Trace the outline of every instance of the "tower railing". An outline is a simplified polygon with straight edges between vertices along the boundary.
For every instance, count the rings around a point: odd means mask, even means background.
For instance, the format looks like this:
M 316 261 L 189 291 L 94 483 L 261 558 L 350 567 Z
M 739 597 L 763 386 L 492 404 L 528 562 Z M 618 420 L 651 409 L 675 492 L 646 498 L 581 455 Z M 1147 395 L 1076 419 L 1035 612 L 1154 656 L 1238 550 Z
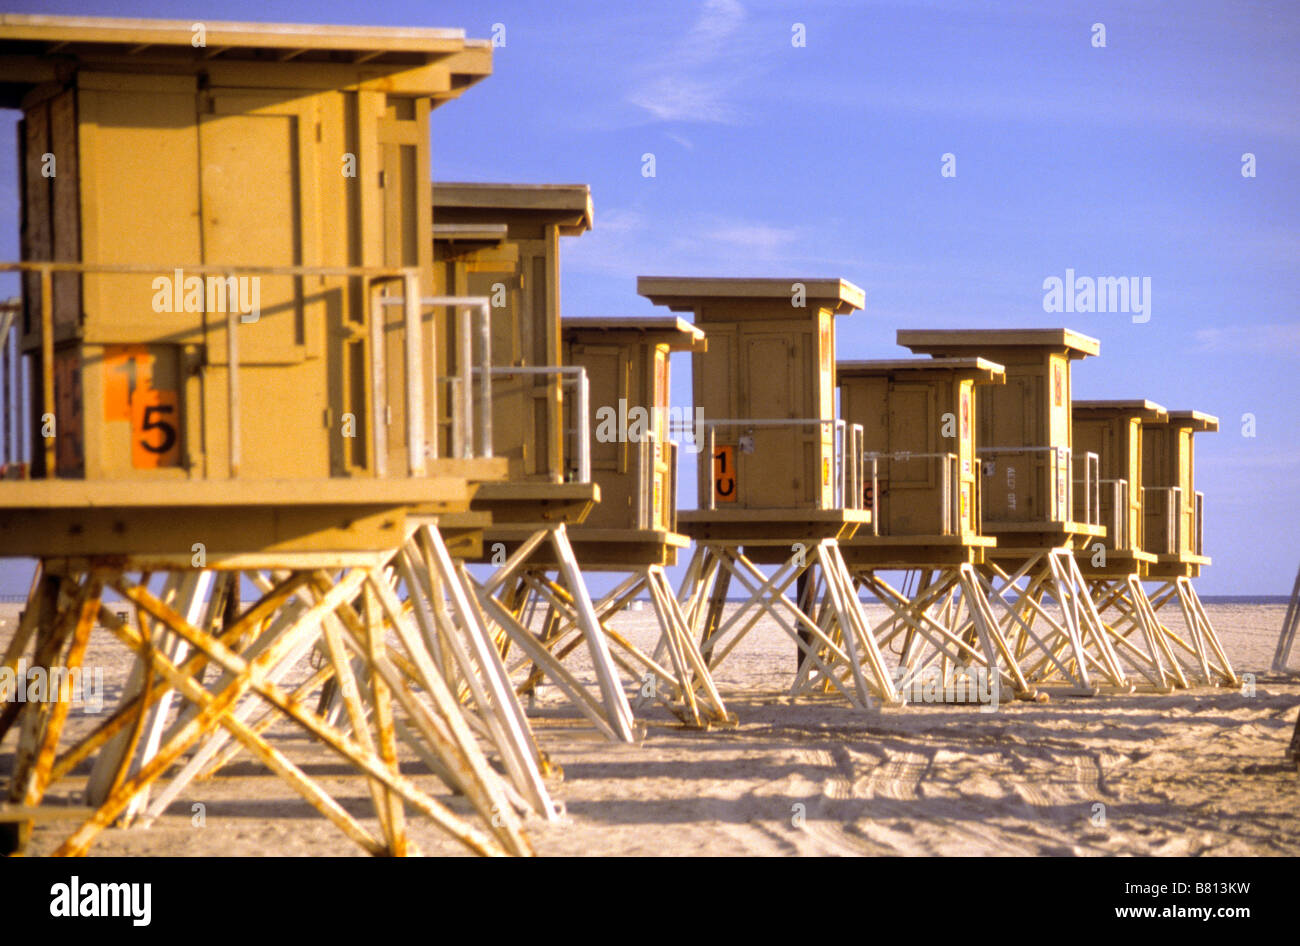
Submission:
M 862 424 L 849 425 L 844 419 L 798 418 L 742 418 L 738 419 L 706 419 L 699 423 L 706 431 L 707 452 L 700 455 L 699 466 L 700 483 L 712 482 L 711 466 L 716 450 L 716 432 L 718 428 L 745 429 L 751 432 L 760 428 L 807 427 L 830 428 L 832 432 L 832 508 L 863 509 L 864 472 L 858 447 L 862 442 Z M 716 500 L 713 490 L 709 488 L 706 509 L 716 511 Z
M 1045 497 L 1049 495 L 1056 501 L 1049 506 L 1044 501 L 1045 513 L 1036 518 L 1051 522 L 1066 522 L 1074 516 L 1074 495 L 1072 471 L 1072 449 L 1068 447 L 1052 446 L 996 446 L 976 448 L 980 457 L 994 459 L 1009 455 L 1045 455 L 1047 463 L 1043 485 Z M 986 470 L 981 470 L 982 478 L 986 478 L 991 474 Z M 1024 517 L 1026 521 L 1033 521 L 1032 517 Z
M 891 464 L 936 459 L 941 461 L 941 535 L 959 535 L 962 531 L 960 499 L 959 455 L 949 452 L 937 452 L 915 453 L 903 451 L 890 453 L 870 452 L 863 454 L 864 461 L 871 464 L 873 487 L 871 495 L 873 511 L 873 521 L 877 518 L 879 475 L 879 461 L 885 461 L 891 465 L 885 479 L 892 484 L 895 480 Z M 874 534 L 881 534 L 877 525 Z
M 1121 551 L 1131 549 L 1130 535 L 1131 519 L 1129 482 L 1126 478 L 1098 479 L 1096 483 L 1100 495 L 1108 494 L 1110 505 L 1110 514 L 1107 526 L 1111 549 Z M 1098 509 L 1097 514 L 1099 523 L 1102 511 Z
M 1153 551 L 1158 550 L 1160 554 L 1178 554 L 1183 548 L 1182 488 L 1177 486 L 1169 487 L 1143 487 L 1143 509 L 1147 508 L 1147 495 L 1153 493 L 1164 495 L 1153 500 L 1161 503 L 1158 521 L 1161 527 L 1161 533 L 1158 537 L 1147 536 L 1148 545 L 1156 547 L 1147 549 Z M 1199 536 L 1197 542 L 1199 548 Z
M 539 366 L 498 366 L 474 367 L 473 374 L 504 378 L 520 375 L 555 375 L 559 377 L 562 391 L 567 387 L 574 390 L 574 426 L 565 431 L 566 436 L 573 436 L 576 440 L 576 449 L 565 453 L 570 482 L 590 483 L 591 479 L 590 387 L 586 367 L 576 365 L 543 365 Z
M 391 404 L 385 360 L 386 320 L 379 315 L 383 307 L 401 305 L 406 384 L 401 395 L 405 408 L 407 456 L 404 476 L 425 476 L 428 458 L 438 457 L 437 442 L 426 435 L 437 415 L 437 385 L 431 385 L 433 403 L 426 403 L 424 383 L 426 369 L 423 345 L 423 308 L 437 305 L 458 307 L 463 313 L 457 340 L 463 353 L 472 343 L 468 311 L 480 312 L 479 333 L 487 356 L 487 300 L 479 297 L 422 297 L 419 269 L 410 267 L 190 264 L 119 264 L 42 261 L 0 262 L 0 272 L 35 273 L 39 284 L 38 319 L 27 335 L 37 334 L 37 360 L 28 374 L 27 394 L 30 399 L 40 398 L 40 415 L 55 416 L 55 377 L 54 276 L 60 273 L 108 275 L 168 275 L 178 273 L 215 279 L 222 294 L 226 330 L 227 396 L 227 476 L 238 479 L 242 458 L 239 324 L 256 322 L 260 316 L 226 304 L 226 291 L 238 277 L 274 276 L 343 278 L 360 281 L 364 303 L 363 316 L 369 344 L 370 438 L 373 475 L 388 477 L 388 428 Z M 475 419 L 469 406 L 452 422 L 458 442 L 468 445 L 477 439 L 479 456 L 491 456 L 490 409 L 490 378 L 485 377 L 480 385 L 478 435 L 474 439 Z M 46 479 L 57 475 L 53 426 L 41 434 L 42 467 Z M 21 388 L 15 397 L 7 384 L 4 400 L 5 424 L 20 426 L 24 406 Z M 0 308 L 13 324 L 9 344 L 20 351 L 23 341 L 12 307 Z M 402 286 L 402 296 L 379 296 L 395 283 Z M 114 344 L 150 344 L 153 337 Z M 205 307 L 213 287 L 206 284 L 203 299 Z M 466 446 L 460 455 L 467 457 L 476 455 Z M 5 371 L 5 381 L 12 382 L 12 371 Z M 468 390 L 468 373 L 460 381 Z

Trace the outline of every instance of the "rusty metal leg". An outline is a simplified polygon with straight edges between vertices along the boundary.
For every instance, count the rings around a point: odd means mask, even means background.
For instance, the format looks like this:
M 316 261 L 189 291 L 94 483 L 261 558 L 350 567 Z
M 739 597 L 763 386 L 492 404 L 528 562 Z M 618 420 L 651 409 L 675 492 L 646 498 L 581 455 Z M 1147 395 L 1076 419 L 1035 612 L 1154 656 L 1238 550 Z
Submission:
M 26 809 L 39 804 L 50 781 L 60 736 L 70 708 L 73 692 L 73 674 L 79 672 L 92 629 L 102 589 L 102 579 L 92 576 L 81 586 L 69 578 L 43 585 L 38 593 L 44 598 L 39 607 L 41 617 L 51 619 L 38 625 L 36 654 L 32 670 L 42 670 L 44 685 L 38 696 L 29 690 L 24 703 L 21 735 L 9 792 L 9 800 Z M 7 853 L 22 850 L 30 838 L 32 821 L 7 823 L 0 837 L 0 849 Z M 75 584 L 69 600 L 60 606 L 59 593 L 62 584 Z
M 705 647 L 704 642 L 712 640 L 722 622 L 731 580 L 731 572 L 724 568 L 718 568 L 707 601 L 706 609 L 703 615 L 703 624 L 700 631 L 701 652 L 707 664 L 713 665 L 713 647 Z

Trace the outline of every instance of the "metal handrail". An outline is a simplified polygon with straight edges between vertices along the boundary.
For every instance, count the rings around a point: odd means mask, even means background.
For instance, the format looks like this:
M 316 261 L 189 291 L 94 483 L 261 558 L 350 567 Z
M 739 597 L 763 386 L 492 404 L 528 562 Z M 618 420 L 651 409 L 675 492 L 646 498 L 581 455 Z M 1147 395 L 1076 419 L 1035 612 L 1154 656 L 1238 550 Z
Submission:
M 889 453 L 871 452 L 864 455 L 873 460 L 887 459 L 891 461 L 904 462 L 922 459 L 942 459 L 942 500 L 941 515 L 943 535 L 956 535 L 961 533 L 959 455 L 946 451 L 918 453 L 907 451 L 897 451 Z M 876 489 L 873 487 L 873 505 L 877 502 Z
M 152 275 L 176 273 L 232 279 L 238 276 L 311 276 L 361 278 L 367 282 L 366 313 L 370 323 L 371 367 L 373 389 L 371 435 L 375 476 L 387 476 L 387 380 L 384 370 L 383 324 L 372 315 L 376 305 L 370 295 L 381 285 L 401 280 L 405 288 L 402 296 L 381 300 L 378 305 L 401 304 L 406 306 L 404 342 L 408 378 L 423 378 L 419 282 L 421 273 L 416 267 L 211 264 L 120 264 L 56 261 L 0 261 L 0 272 L 38 273 L 40 280 L 40 376 L 42 384 L 42 413 L 55 413 L 53 385 L 54 366 L 53 277 L 56 273 L 115 275 Z M 230 478 L 238 478 L 242 457 L 237 324 L 257 321 L 257 314 L 226 311 L 228 379 L 227 390 L 228 469 Z M 406 395 L 408 475 L 421 476 L 428 470 L 425 462 L 429 449 L 424 436 L 424 385 L 407 382 Z M 47 479 L 55 476 L 55 436 L 44 437 L 44 466 Z M 456 297 L 430 297 L 447 301 Z
M 1129 481 L 1124 478 L 1096 480 L 1097 486 L 1106 485 L 1111 487 L 1112 516 L 1108 529 L 1111 548 L 1115 550 L 1124 550 L 1130 547 L 1129 537 L 1130 523 Z M 1100 518 L 1100 509 L 1097 516 Z
M 1023 453 L 1035 453 L 1042 452 L 1049 453 L 1052 458 L 1051 480 L 1048 485 L 1053 491 L 1058 478 L 1057 474 L 1061 466 L 1065 466 L 1067 473 L 1065 480 L 1066 490 L 1063 505 L 1058 497 L 1058 508 L 1064 507 L 1066 517 L 1074 517 L 1073 503 L 1074 499 L 1073 480 L 1070 472 L 1073 459 L 1073 451 L 1071 447 L 1051 446 L 1024 446 L 1008 447 L 978 447 L 976 454 Z
M 466 393 L 472 389 L 472 349 L 475 330 L 479 339 L 479 368 L 491 368 L 491 298 L 479 296 L 425 296 L 418 299 L 420 308 L 452 308 L 460 314 L 457 338 L 460 348 L 458 360 L 460 369 L 459 377 L 438 379 L 451 382 L 457 394 L 451 415 L 454 419 L 459 415 L 461 436 L 456 436 L 453 423 L 454 451 L 466 459 L 476 456 L 492 458 L 491 371 L 480 372 L 476 412 L 474 403 Z M 380 305 L 405 305 L 404 297 L 386 297 Z M 408 347 L 408 378 L 416 366 L 412 366 Z M 471 326 L 471 313 L 477 316 L 477 326 Z M 477 439 L 477 455 L 471 445 L 471 441 Z M 475 425 L 475 412 L 479 421 Z M 408 427 L 412 421 L 408 415 Z
M 1100 482 L 1099 455 L 1090 451 L 1084 453 L 1082 457 L 1072 456 L 1071 460 L 1072 464 L 1080 459 L 1084 460 L 1084 475 L 1082 479 L 1076 478 L 1072 479 L 1072 484 L 1082 484 L 1084 489 L 1084 515 L 1083 522 L 1090 525 L 1100 525 L 1100 493 L 1099 486 Z M 1069 507 L 1073 514 L 1073 505 Z
M 577 482 L 591 482 L 591 443 L 589 393 L 589 381 L 585 366 L 570 365 L 566 366 L 492 366 L 488 368 L 475 367 L 472 372 L 476 374 L 486 373 L 496 377 L 503 377 L 515 375 L 559 375 L 561 386 L 569 385 L 575 388 L 575 422 L 578 444 Z
M 732 418 L 705 420 L 701 424 L 707 429 L 708 445 L 707 458 L 702 458 L 700 464 L 701 482 L 710 484 L 707 490 L 709 511 L 716 511 L 711 469 L 716 443 L 715 431 L 717 427 L 750 427 L 813 426 L 832 425 L 833 449 L 836 468 L 832 483 L 833 499 L 837 508 L 860 508 L 860 498 L 855 500 L 855 505 L 848 505 L 845 489 L 844 468 L 847 463 L 846 453 L 844 449 L 846 422 L 843 418 L 824 419 L 816 418 Z

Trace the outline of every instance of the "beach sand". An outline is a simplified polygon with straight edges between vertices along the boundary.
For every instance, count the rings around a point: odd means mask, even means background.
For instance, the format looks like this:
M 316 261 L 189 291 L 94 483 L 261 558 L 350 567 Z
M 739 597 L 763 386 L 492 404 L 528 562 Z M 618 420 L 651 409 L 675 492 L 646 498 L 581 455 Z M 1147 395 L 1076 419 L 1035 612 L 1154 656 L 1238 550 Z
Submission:
M 972 706 L 918 705 L 864 712 L 830 700 L 793 702 L 780 694 L 792 678 L 793 645 L 775 626 L 760 625 L 719 670 L 718 679 L 739 726 L 702 732 L 683 729 L 660 707 L 648 710 L 646 737 L 637 745 L 608 744 L 547 687 L 534 708 L 538 741 L 564 774 L 549 786 L 568 811 L 561 823 L 527 822 L 532 843 L 542 855 L 1160 855 L 1300 855 L 1300 777 L 1283 759 L 1300 705 L 1300 676 L 1267 671 L 1285 610 L 1281 605 L 1210 605 L 1206 607 L 1238 672 L 1255 674 L 1254 693 L 1207 688 L 1167 695 L 1055 696 L 1049 704 L 1003 703 L 991 714 Z M 358 855 L 362 852 L 281 781 L 245 754 L 211 780 L 195 784 L 149 829 L 108 829 L 91 849 L 91 855 Z M 284 723 L 271 730 L 269 738 L 367 824 L 374 825 L 367 786 L 330 753 Z M 107 712 L 125 679 L 129 661 L 108 634 L 97 632 L 86 662 L 104 668 Z M 427 821 L 411 816 L 411 836 L 428 855 L 464 853 Z M 653 615 L 644 611 L 621 615 L 615 625 L 635 641 L 653 641 Z M 76 823 L 38 826 L 30 853 L 48 853 Z M 55 786 L 48 803 L 77 804 L 86 766 Z M 457 810 L 469 809 L 412 761 L 405 771 Z M 89 731 L 97 717 L 73 711 L 68 736 Z M 15 736 L 0 747 L 0 776 L 12 767 Z M 0 648 L 12 632 L 12 622 L 0 630 Z M 575 660 L 573 669 L 588 679 L 590 668 Z

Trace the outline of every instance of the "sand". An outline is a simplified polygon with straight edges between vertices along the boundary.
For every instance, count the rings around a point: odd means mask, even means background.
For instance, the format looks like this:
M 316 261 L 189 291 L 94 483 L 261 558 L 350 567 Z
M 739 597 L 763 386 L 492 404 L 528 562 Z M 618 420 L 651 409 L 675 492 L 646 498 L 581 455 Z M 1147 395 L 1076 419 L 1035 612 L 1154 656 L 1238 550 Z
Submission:
M 1207 605 L 1237 671 L 1255 674 L 1254 694 L 1207 688 L 1171 695 L 1146 694 L 1056 697 L 1049 704 L 1004 703 L 992 714 L 970 706 L 921 705 L 865 713 L 831 701 L 791 701 L 779 694 L 792 675 L 793 645 L 774 627 L 760 626 L 720 669 L 719 682 L 740 722 L 736 728 L 703 732 L 682 729 L 661 709 L 650 710 L 646 736 L 638 745 L 613 745 L 600 738 L 548 690 L 533 707 L 538 741 L 565 773 L 550 786 L 568 812 L 557 825 L 531 819 L 528 830 L 539 855 L 594 855 L 1294 855 L 1300 852 L 1300 776 L 1282 761 L 1300 705 L 1300 676 L 1267 672 L 1285 607 L 1270 605 Z M 275 776 L 244 755 L 214 778 L 194 785 L 149 829 L 110 829 L 102 834 L 91 855 L 358 855 L 356 848 Z M 372 825 L 369 795 L 361 779 L 300 733 L 283 724 L 270 732 L 273 742 L 324 784 L 353 813 Z M 87 663 L 105 668 L 108 708 L 129 667 L 123 651 L 105 634 L 95 637 Z M 427 854 L 463 853 L 428 823 L 413 817 L 410 834 Z M 641 611 L 620 616 L 616 625 L 633 639 L 649 640 L 653 617 Z M 463 812 L 467 808 L 412 762 L 405 768 L 423 786 Z M 48 853 L 62 837 L 58 825 L 37 828 L 31 853 Z M 74 803 L 81 778 L 58 782 L 49 801 Z M 97 717 L 74 711 L 70 732 L 85 732 Z M 0 748 L 0 775 L 11 769 L 13 735 Z M 0 629 L 0 647 L 12 632 L 12 623 Z

